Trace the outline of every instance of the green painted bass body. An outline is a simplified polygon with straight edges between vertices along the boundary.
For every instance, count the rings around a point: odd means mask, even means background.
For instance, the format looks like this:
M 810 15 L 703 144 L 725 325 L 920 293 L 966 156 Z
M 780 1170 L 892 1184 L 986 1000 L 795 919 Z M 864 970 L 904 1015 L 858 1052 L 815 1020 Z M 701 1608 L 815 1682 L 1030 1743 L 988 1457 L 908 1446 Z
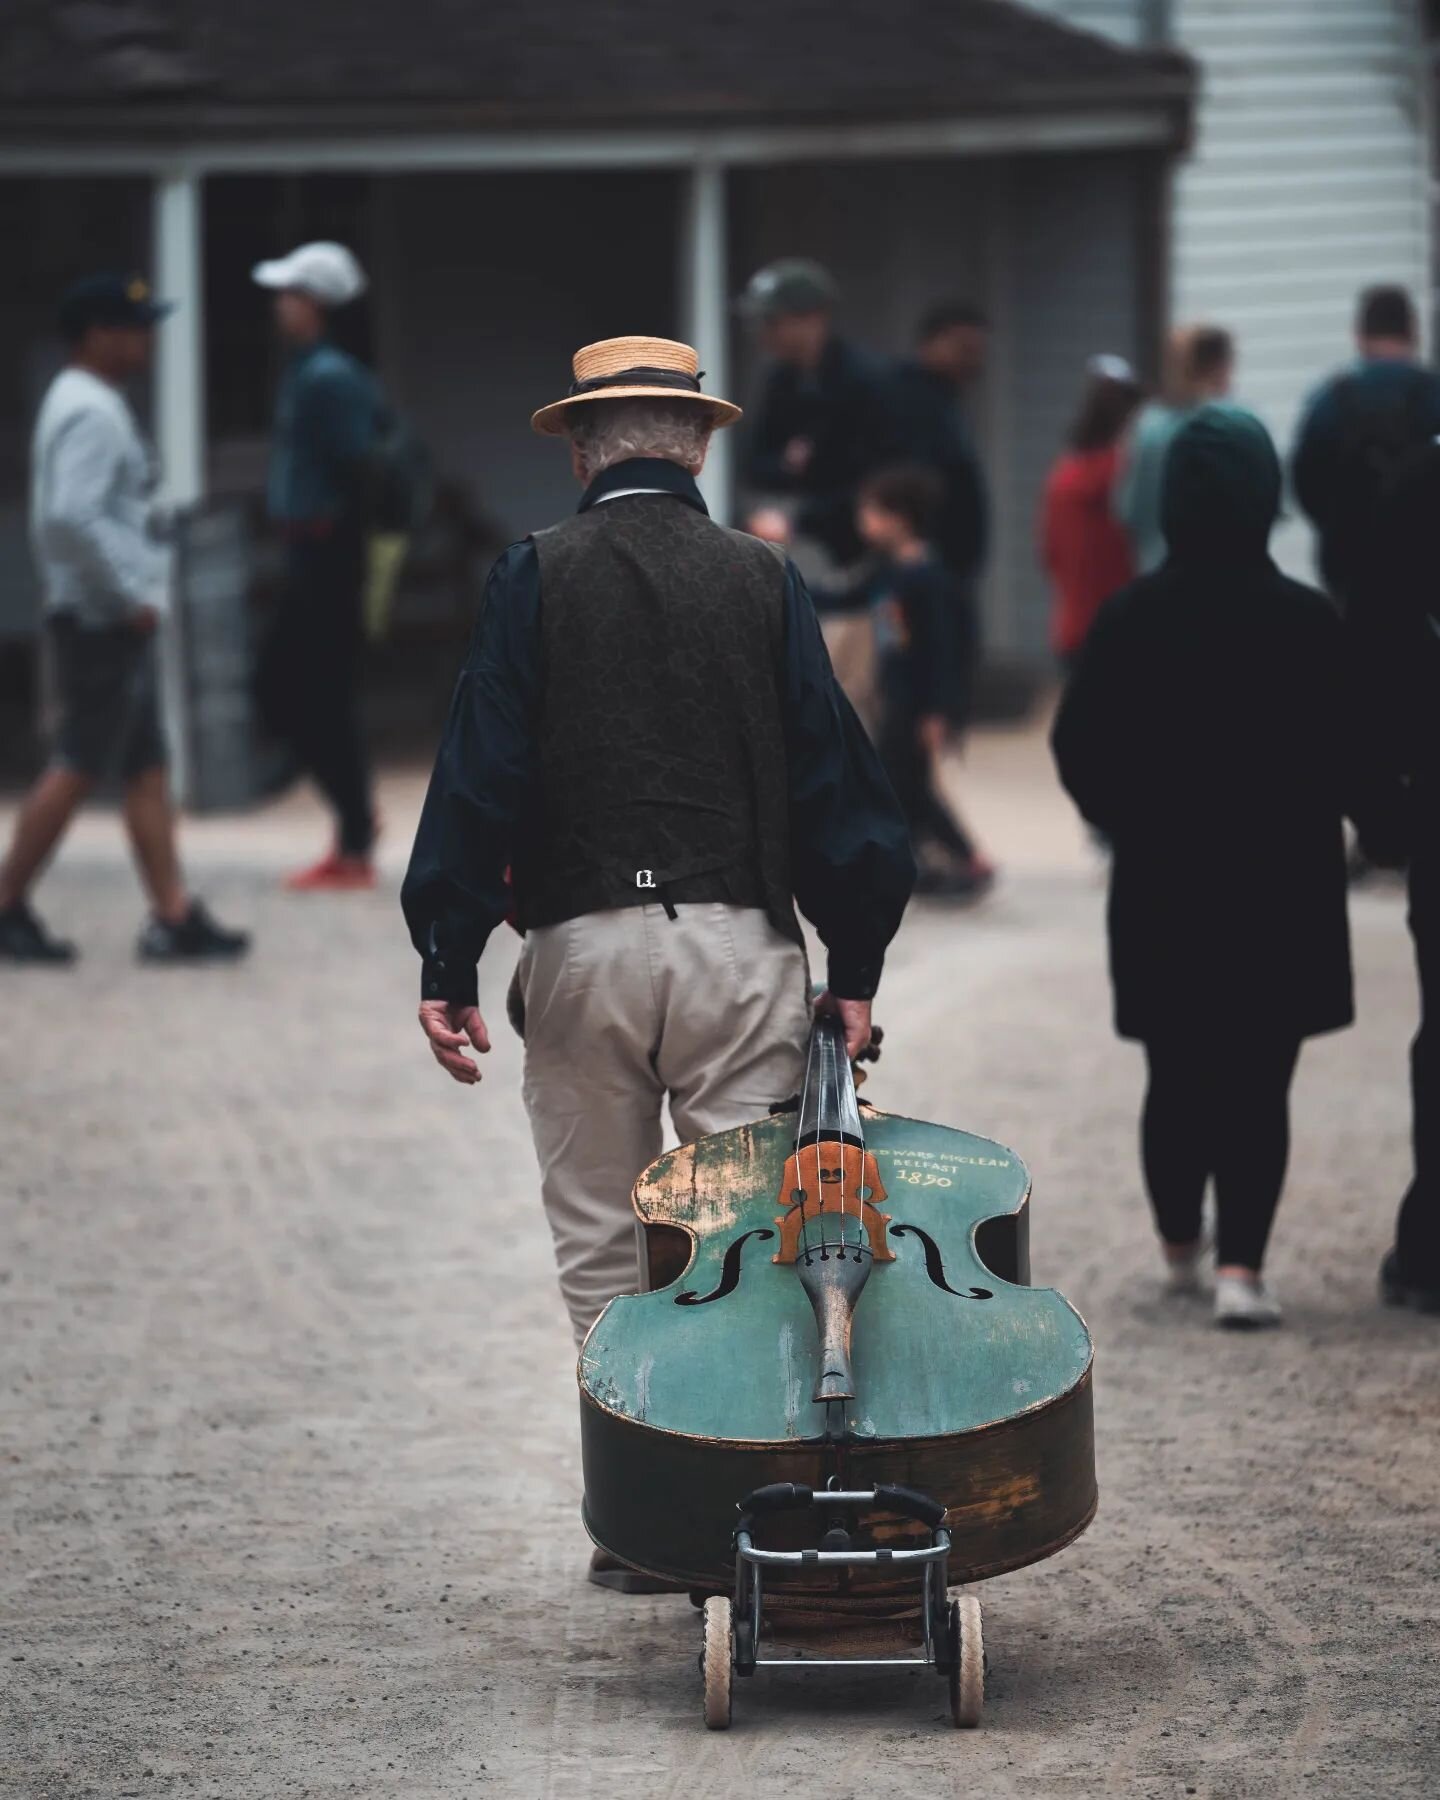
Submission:
M 734 1569 L 731 1539 L 739 1498 L 771 1481 L 856 1488 L 888 1481 L 925 1491 L 947 1507 L 952 1581 L 980 1579 L 1051 1555 L 1085 1528 L 1096 1507 L 1089 1336 L 1080 1317 L 1058 1292 L 1028 1286 L 1029 1174 L 1015 1154 L 981 1137 L 868 1109 L 858 1114 L 866 1175 L 851 1182 L 853 1218 L 865 1196 L 866 1266 L 843 1343 L 822 1350 L 821 1310 L 784 1253 L 786 1209 L 806 1191 L 793 1112 L 705 1139 L 662 1156 L 637 1182 L 633 1204 L 646 1232 L 653 1292 L 614 1299 L 592 1328 L 579 1359 L 587 1526 L 598 1544 L 634 1566 L 696 1585 L 725 1584 Z M 843 1181 L 839 1140 L 818 1147 L 810 1166 L 817 1181 Z M 913 1540 L 915 1527 L 897 1518 L 880 1536 L 897 1546 Z M 884 1588 L 884 1566 L 853 1577 L 856 1588 Z M 788 1587 L 833 1587 L 803 1574 L 776 1578 Z M 793 1547 L 777 1519 L 773 1547 Z M 816 1399 L 826 1381 L 843 1399 Z M 824 1222 L 807 1225 L 812 1249 Z

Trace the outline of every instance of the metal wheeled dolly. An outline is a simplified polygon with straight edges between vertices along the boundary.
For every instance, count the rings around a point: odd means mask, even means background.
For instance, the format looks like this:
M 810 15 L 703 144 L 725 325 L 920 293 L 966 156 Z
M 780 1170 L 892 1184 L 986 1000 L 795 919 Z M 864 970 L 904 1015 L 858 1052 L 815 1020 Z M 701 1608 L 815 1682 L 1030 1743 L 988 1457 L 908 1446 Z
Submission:
M 731 1726 L 733 1676 L 750 1677 L 758 1668 L 930 1666 L 947 1678 L 953 1724 L 969 1729 L 979 1725 L 983 1704 L 985 1664 L 981 1605 L 972 1593 L 949 1600 L 946 1579 L 951 1534 L 944 1528 L 945 1508 L 925 1494 L 899 1485 L 881 1484 L 865 1490 L 819 1489 L 785 1483 L 759 1488 L 741 1501 L 734 1536 L 736 1571 L 734 1598 L 714 1594 L 702 1602 L 703 1642 L 701 1653 L 705 1724 L 712 1730 Z M 919 1654 L 894 1656 L 759 1655 L 766 1624 L 765 1570 L 803 1572 L 851 1567 L 914 1572 L 917 1578 L 920 1621 Z M 850 1523 L 838 1517 L 816 1548 L 767 1551 L 753 1543 L 757 1517 L 814 1508 L 842 1509 Z M 929 1544 L 906 1549 L 855 1543 L 864 1536 L 858 1517 L 869 1511 L 905 1517 L 929 1528 Z

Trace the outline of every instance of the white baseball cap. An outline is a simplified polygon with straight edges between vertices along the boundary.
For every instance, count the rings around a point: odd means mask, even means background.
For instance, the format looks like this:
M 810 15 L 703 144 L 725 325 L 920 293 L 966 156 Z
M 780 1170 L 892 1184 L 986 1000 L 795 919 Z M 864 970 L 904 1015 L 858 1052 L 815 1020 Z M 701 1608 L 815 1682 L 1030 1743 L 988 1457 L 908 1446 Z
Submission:
M 342 306 L 358 298 L 368 287 L 366 275 L 352 252 L 340 243 L 318 241 L 301 245 L 285 257 L 258 263 L 252 271 L 253 280 L 262 287 L 275 290 L 299 290 L 329 308 Z

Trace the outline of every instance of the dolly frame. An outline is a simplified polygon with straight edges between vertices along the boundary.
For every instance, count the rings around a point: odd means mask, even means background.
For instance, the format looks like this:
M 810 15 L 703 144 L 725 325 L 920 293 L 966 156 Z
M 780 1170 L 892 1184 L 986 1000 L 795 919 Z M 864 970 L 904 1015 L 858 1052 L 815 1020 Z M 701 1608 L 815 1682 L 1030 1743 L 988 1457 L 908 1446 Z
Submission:
M 882 1482 L 868 1489 L 812 1488 L 783 1482 L 756 1490 L 741 1501 L 734 1536 L 736 1571 L 734 1597 L 712 1596 L 703 1604 L 704 1640 L 700 1661 L 705 1687 L 705 1719 L 713 1730 L 729 1727 L 731 1711 L 731 1674 L 748 1677 L 765 1667 L 932 1667 L 949 1678 L 953 1721 L 960 1726 L 978 1725 L 983 1696 L 984 1659 L 980 1605 L 974 1595 L 950 1602 L 945 1577 L 951 1542 L 942 1505 L 914 1489 Z M 811 1571 L 858 1566 L 919 1572 L 923 1653 L 909 1656 L 769 1657 L 759 1655 L 765 1620 L 765 1570 Z M 786 1551 L 761 1549 L 753 1542 L 756 1516 L 814 1508 L 839 1507 L 901 1515 L 929 1528 L 930 1543 L 913 1549 L 822 1547 Z

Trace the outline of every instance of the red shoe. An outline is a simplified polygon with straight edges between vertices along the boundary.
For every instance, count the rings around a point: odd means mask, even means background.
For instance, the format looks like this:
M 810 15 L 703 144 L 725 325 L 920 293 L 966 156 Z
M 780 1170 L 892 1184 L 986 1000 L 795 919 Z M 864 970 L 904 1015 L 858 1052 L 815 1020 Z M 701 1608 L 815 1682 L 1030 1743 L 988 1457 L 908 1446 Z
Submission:
M 343 854 L 338 851 L 332 851 L 313 865 L 288 876 L 283 885 L 291 892 L 337 892 L 370 890 L 376 886 L 376 870 L 370 858 Z

